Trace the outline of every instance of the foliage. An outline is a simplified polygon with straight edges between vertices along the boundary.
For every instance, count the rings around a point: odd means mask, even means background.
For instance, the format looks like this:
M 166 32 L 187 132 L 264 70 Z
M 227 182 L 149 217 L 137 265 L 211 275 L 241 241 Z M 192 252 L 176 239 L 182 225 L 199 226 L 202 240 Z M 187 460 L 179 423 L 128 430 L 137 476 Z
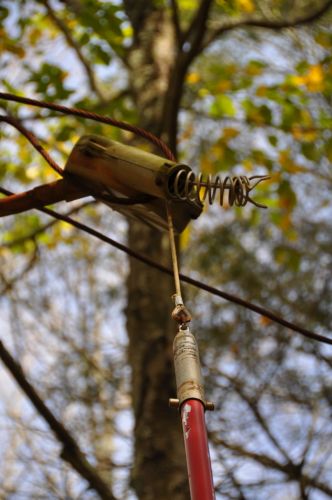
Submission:
M 195 55 L 181 86 L 182 98 L 179 111 L 179 158 L 204 173 L 271 174 L 271 181 L 257 190 L 257 201 L 268 204 L 268 210 L 211 208 L 187 230 L 181 241 L 183 268 L 207 282 L 261 304 L 326 335 L 331 325 L 331 252 L 332 68 L 330 15 L 313 24 L 284 31 L 270 31 L 241 24 L 248 18 L 279 20 L 309 12 L 311 5 L 300 0 L 289 14 L 289 1 L 214 0 L 201 48 Z M 128 272 L 127 263 L 120 254 L 69 228 L 66 224 L 51 223 L 45 215 L 31 213 L 2 220 L 1 279 L 3 326 L 13 351 L 54 411 L 68 427 L 119 498 L 135 498 L 130 483 L 133 420 L 130 369 L 126 356 L 127 340 L 124 331 L 125 280 Z M 222 498 L 330 498 L 332 486 L 328 471 L 331 466 L 331 351 L 294 336 L 265 319 L 187 288 L 186 293 L 194 318 L 193 327 L 200 341 L 209 398 L 215 400 L 218 410 L 209 417 L 217 497 Z M 135 19 L 121 3 L 97 0 L 66 2 L 20 0 L 2 2 L 0 13 L 1 89 L 92 110 L 137 124 L 147 109 L 138 109 L 131 57 L 138 45 Z M 5 497 L 48 495 L 52 498 L 95 498 L 82 479 L 58 460 L 59 447 L 41 421 L 16 393 L 8 405 L 6 421 L 10 428 L 2 458 L 1 494 Z M 76 140 L 85 132 L 97 133 L 130 143 L 132 136 L 106 126 L 0 101 L 1 113 L 11 112 L 32 128 L 53 156 L 63 164 Z M 0 125 L 0 176 L 2 185 L 17 192 L 54 179 L 54 174 L 14 129 Z M 197 2 L 181 0 L 174 2 L 147 2 L 138 15 L 154 9 L 173 21 L 174 28 L 186 33 L 197 13 Z M 79 217 L 104 232 L 114 233 L 116 239 L 125 240 L 126 222 L 107 207 L 93 204 L 77 210 Z M 225 23 L 239 23 L 239 27 L 212 36 Z M 183 57 L 190 52 L 192 45 L 178 47 Z

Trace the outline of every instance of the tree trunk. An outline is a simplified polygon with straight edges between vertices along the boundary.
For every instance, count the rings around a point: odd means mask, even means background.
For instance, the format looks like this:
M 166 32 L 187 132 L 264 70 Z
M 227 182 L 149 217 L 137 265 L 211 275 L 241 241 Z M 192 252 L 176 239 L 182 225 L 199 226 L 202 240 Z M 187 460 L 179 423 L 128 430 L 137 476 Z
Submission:
M 132 485 L 140 500 L 184 500 L 189 498 L 183 441 L 179 414 L 168 406 L 168 398 L 176 396 L 172 352 L 172 342 L 177 329 L 170 317 L 172 306 L 171 296 L 174 292 L 173 280 L 130 258 L 130 271 L 127 283 L 128 303 L 126 312 L 129 341 L 129 360 L 132 370 L 132 393 L 135 422 L 135 440 L 134 463 L 132 474 Z M 139 114 L 139 124 L 147 129 L 160 135 L 167 130 L 167 125 L 162 119 L 172 66 L 175 56 L 175 36 L 171 22 L 166 11 L 161 8 L 153 8 L 148 2 L 142 1 L 126 2 L 127 13 L 133 25 L 135 33 L 135 42 L 129 53 L 130 79 L 131 88 Z M 170 251 L 167 233 L 162 233 L 136 222 L 129 221 L 129 246 L 166 265 L 170 265 Z

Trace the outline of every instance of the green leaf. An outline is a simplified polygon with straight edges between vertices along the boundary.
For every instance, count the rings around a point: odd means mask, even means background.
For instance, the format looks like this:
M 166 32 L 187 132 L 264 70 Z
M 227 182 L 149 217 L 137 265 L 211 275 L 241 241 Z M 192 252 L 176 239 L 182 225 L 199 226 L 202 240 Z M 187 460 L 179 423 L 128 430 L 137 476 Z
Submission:
M 290 102 L 285 102 L 282 108 L 282 119 L 281 124 L 283 128 L 290 129 L 293 124 L 297 124 L 301 122 L 300 117 L 301 119 L 301 111 L 294 103 Z
M 301 151 L 304 156 L 311 161 L 315 161 L 319 159 L 320 154 L 315 144 L 309 142 L 305 142 L 301 144 Z
M 269 107 L 265 104 L 260 106 L 256 105 L 250 99 L 246 99 L 242 101 L 242 105 L 246 113 L 247 121 L 251 122 L 254 124 L 270 124 L 272 120 L 272 113 Z
M 268 140 L 273 147 L 276 147 L 278 143 L 278 138 L 274 135 L 269 135 L 268 138 Z
M 45 96 L 46 100 L 54 100 L 58 99 L 60 100 L 68 98 L 74 91 L 65 87 L 64 83 L 66 76 L 65 71 L 58 66 L 46 62 L 41 65 L 40 70 L 30 71 L 30 76 L 27 81 L 35 84 L 35 91 Z M 28 64 L 25 68 L 29 69 Z
M 332 138 L 330 138 L 325 142 L 325 146 L 326 156 L 331 163 L 332 163 Z
M 247 66 L 246 69 L 246 73 L 250 76 L 254 77 L 262 74 L 263 70 L 266 66 L 266 63 L 256 60 L 251 60 Z
M 90 44 L 89 50 L 92 55 L 95 59 L 96 64 L 97 63 L 101 63 L 107 66 L 110 62 L 112 57 L 111 53 L 107 50 L 104 49 L 101 45 L 97 44 Z
M 287 211 L 291 211 L 296 206 L 297 198 L 295 193 L 289 181 L 285 180 L 283 180 L 279 185 L 277 192 L 279 196 L 279 206 Z
M 0 6 L 0 21 L 2 21 L 8 17 L 9 13 L 9 9 L 3 6 Z
M 232 100 L 229 96 L 225 95 L 217 95 L 213 103 L 210 108 L 210 115 L 213 117 L 229 116 L 233 117 L 236 113 L 236 110 L 234 104 Z
M 287 267 L 294 272 L 296 272 L 299 270 L 301 262 L 301 253 L 297 249 L 290 247 L 279 245 L 274 250 L 274 256 L 276 261 L 283 266 Z

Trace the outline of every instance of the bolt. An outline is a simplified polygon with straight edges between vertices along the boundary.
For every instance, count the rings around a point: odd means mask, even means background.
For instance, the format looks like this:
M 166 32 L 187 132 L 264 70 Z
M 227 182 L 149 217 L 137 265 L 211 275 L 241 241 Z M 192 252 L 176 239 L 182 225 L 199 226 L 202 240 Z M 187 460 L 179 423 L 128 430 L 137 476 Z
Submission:
M 179 399 L 171 398 L 169 400 L 169 405 L 171 408 L 175 408 L 178 409 L 179 407 Z

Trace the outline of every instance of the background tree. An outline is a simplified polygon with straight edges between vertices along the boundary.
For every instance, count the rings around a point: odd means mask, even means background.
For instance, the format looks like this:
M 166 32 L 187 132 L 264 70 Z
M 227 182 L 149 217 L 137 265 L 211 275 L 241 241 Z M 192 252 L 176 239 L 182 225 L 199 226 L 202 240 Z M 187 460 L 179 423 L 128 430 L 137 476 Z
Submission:
M 24 1 L 1 3 L 1 72 L 3 89 L 100 112 L 135 123 L 164 138 L 181 160 L 206 173 L 236 172 L 273 174 L 268 190 L 260 190 L 260 201 L 270 204 L 267 212 L 250 209 L 220 211 L 219 207 L 210 208 L 181 238 L 184 269 L 212 284 L 266 306 L 326 335 L 331 323 L 331 221 L 331 56 L 330 1 L 307 2 L 235 0 L 169 1 Z M 33 212 L 2 220 L 1 276 L 3 329 L 7 343 L 57 417 L 64 422 L 116 498 L 188 499 L 184 454 L 178 415 L 167 407 L 167 399 L 175 395 L 171 348 L 176 326 L 170 320 L 172 280 L 130 258 L 128 262 L 112 248 L 68 227 Z M 187 288 L 186 299 L 195 316 L 193 328 L 201 343 L 209 399 L 215 400 L 218 410 L 209 417 L 217 494 L 222 498 L 331 498 L 332 484 L 327 472 L 331 464 L 331 350 L 298 337 L 263 318 Z M 26 401 L 3 390 L 3 400 L 8 402 L 2 421 L 5 432 L 0 483 L 4 498 L 96 498 L 96 492 L 59 458 L 60 446 Z M 91 131 L 130 143 L 136 138 L 119 130 L 0 101 L 4 113 L 14 114 L 33 130 L 59 161 L 64 162 L 77 137 Z M 169 265 L 168 237 L 95 204 L 79 202 L 70 207 L 80 218 L 159 262 Z M 15 191 L 55 178 L 53 173 L 19 134 L 5 125 L 1 126 L 1 182 Z

